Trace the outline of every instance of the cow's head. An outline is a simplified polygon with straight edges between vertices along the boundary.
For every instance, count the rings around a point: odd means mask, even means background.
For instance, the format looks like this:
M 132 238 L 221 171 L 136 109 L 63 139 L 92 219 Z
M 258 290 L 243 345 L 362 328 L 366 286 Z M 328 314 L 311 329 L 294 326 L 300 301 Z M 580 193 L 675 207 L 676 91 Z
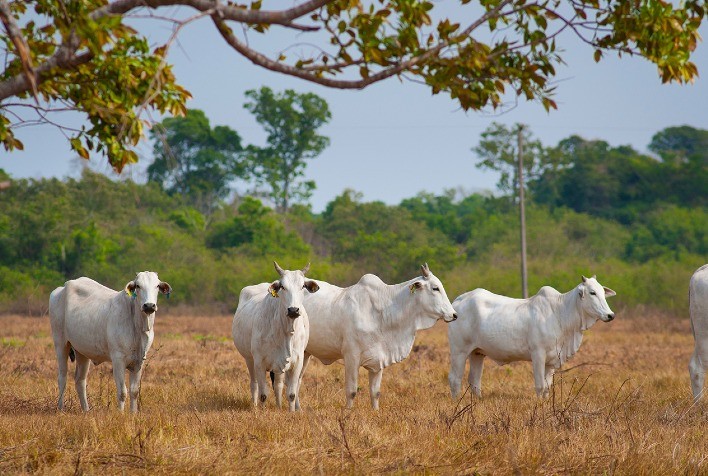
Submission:
M 613 321 L 615 313 L 611 310 L 606 300 L 607 297 L 615 296 L 617 294 L 612 289 L 602 286 L 594 275 L 590 278 L 582 277 L 582 282 L 578 285 L 577 289 L 580 299 L 580 304 L 583 315 L 592 320 L 593 322 L 599 319 L 605 322 Z
M 451 322 L 458 318 L 448 298 L 442 283 L 429 269 L 427 263 L 421 266 L 422 277 L 414 281 L 410 286 L 410 291 L 412 298 L 416 300 L 416 304 L 425 315 L 436 320 L 442 318 L 447 322 Z
M 137 301 L 139 307 L 144 314 L 148 316 L 154 314 L 157 310 L 157 301 L 159 293 L 167 295 L 168 299 L 172 289 L 168 283 L 160 281 L 160 280 L 155 272 L 144 271 L 137 274 L 134 280 L 128 282 L 125 288 L 127 294 Z
M 271 283 L 268 290 L 271 296 L 280 300 L 281 308 L 290 321 L 293 321 L 304 314 L 303 298 L 305 292 L 313 293 L 319 291 L 319 287 L 314 281 L 306 279 L 305 275 L 309 270 L 310 264 L 301 270 L 292 271 L 282 269 L 274 260 L 274 266 L 281 278 Z M 289 330 L 294 331 L 294 327 Z

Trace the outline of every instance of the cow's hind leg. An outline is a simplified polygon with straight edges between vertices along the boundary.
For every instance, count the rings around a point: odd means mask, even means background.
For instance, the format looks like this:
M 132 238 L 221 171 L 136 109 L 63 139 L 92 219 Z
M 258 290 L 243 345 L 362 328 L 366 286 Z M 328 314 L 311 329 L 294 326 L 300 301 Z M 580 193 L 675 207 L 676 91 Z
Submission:
M 346 403 L 347 408 L 352 408 L 357 393 L 358 385 L 359 358 L 353 356 L 347 357 L 346 355 L 344 359 L 345 367 L 345 381 Z
M 127 396 L 127 390 L 125 382 L 125 367 L 122 361 L 116 359 L 112 359 L 113 365 L 113 374 L 116 385 L 117 404 L 120 411 L 124 411 L 125 403 Z
M 464 373 L 466 360 L 468 356 L 467 352 L 451 352 L 450 359 L 451 361 L 450 366 L 450 370 L 448 378 L 452 399 L 457 399 L 460 393 L 461 381 Z
M 702 397 L 704 384 L 708 361 L 708 348 L 707 352 L 703 352 L 698 343 L 697 343 L 689 364 L 689 371 L 693 395 L 696 400 Z
M 302 380 L 306 371 L 311 359 L 311 354 L 309 354 L 305 352 L 303 358 L 303 363 L 302 368 L 300 371 L 299 380 L 299 384 L 297 385 L 301 386 L 302 384 Z
M 299 389 L 296 393 L 296 410 L 298 411 L 301 409 L 299 397 L 299 391 L 302 387 L 302 381 L 307 367 L 311 359 L 311 355 L 307 353 L 304 353 L 303 360 L 303 364 L 301 369 L 300 369 L 297 387 Z
M 59 390 L 57 408 L 62 411 L 64 407 L 64 396 L 66 385 L 68 369 L 68 361 L 70 349 L 70 345 L 66 342 L 60 342 L 55 341 L 55 348 L 58 365 L 58 392 Z
M 371 403 L 373 410 L 379 410 L 379 399 L 381 394 L 380 390 L 381 384 L 382 379 L 383 369 L 377 370 L 369 370 L 369 386 Z
M 141 366 L 138 368 L 130 371 L 129 379 L 130 387 L 130 409 L 131 413 L 137 413 L 138 409 L 141 381 L 143 367 Z
M 87 377 L 90 365 L 90 360 L 82 354 L 75 352 L 76 365 L 75 372 L 75 386 L 81 407 L 84 412 L 89 412 L 89 406 L 87 400 L 87 390 L 86 392 Z
M 481 397 L 481 384 L 485 355 L 474 352 L 469 355 L 470 366 L 468 378 L 468 383 L 472 392 L 478 397 Z

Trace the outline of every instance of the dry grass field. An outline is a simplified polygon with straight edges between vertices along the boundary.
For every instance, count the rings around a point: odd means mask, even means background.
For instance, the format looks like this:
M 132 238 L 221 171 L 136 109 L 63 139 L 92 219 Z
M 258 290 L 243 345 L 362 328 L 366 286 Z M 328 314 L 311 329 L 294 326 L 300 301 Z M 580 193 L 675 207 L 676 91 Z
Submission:
M 230 340 L 230 316 L 158 316 L 155 340 L 142 381 L 141 412 L 137 416 L 117 413 L 110 363 L 91 368 L 88 383 L 90 413 L 81 414 L 72 381 L 67 385 L 68 409 L 61 413 L 56 410 L 56 364 L 47 317 L 0 316 L 0 473 L 96 474 L 189 473 L 330 474 L 334 473 L 533 474 L 581 473 L 634 474 L 708 474 L 708 400 L 694 406 L 690 397 L 687 365 L 693 345 L 687 316 L 671 316 L 640 309 L 618 310 L 618 319 L 608 324 L 600 322 L 587 334 L 579 353 L 557 377 L 552 399 L 540 401 L 534 395 L 530 365 L 524 363 L 505 367 L 486 362 L 482 400 L 466 397 L 457 402 L 450 400 L 447 383 L 448 351 L 444 322 L 419 334 L 409 359 L 384 371 L 380 412 L 370 410 L 365 370 L 360 372 L 360 393 L 354 410 L 344 410 L 343 365 L 311 364 L 301 395 L 304 411 L 296 415 L 275 408 L 271 397 L 267 410 L 250 410 L 247 369 Z

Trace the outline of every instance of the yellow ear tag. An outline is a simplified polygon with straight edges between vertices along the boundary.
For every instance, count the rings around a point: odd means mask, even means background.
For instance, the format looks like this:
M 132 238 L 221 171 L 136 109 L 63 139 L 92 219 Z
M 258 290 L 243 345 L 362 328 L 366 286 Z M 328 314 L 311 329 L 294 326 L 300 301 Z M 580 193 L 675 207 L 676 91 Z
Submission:
M 278 293 L 273 288 L 269 288 L 269 293 L 274 297 L 278 297 Z
M 410 294 L 414 294 L 416 290 L 416 288 L 415 283 L 410 286 Z

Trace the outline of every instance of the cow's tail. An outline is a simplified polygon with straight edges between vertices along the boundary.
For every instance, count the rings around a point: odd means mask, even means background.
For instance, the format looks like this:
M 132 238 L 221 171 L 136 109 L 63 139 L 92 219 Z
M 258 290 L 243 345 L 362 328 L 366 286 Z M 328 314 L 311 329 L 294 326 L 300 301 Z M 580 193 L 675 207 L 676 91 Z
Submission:
M 70 346 L 69 357 L 71 361 L 71 362 L 75 362 L 75 353 L 73 347 L 74 346 Z
M 275 392 L 275 375 L 273 371 L 269 371 L 272 387 Z

